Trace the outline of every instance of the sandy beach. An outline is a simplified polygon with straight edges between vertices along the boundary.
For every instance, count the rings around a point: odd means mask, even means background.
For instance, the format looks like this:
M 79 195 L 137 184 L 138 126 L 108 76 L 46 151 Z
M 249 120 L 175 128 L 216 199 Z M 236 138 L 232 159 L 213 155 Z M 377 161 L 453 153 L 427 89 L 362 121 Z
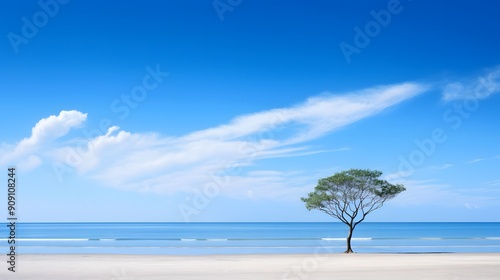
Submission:
M 387 280 L 436 279 L 498 279 L 500 272 L 500 253 L 470 254 L 380 254 L 280 255 L 231 255 L 183 256 L 125 255 L 19 255 L 15 273 L 8 271 L 5 262 L 0 273 L 0 279 L 34 279 L 38 280 L 81 279 L 131 280 L 154 279 L 228 279 L 337 279 L 382 279 Z

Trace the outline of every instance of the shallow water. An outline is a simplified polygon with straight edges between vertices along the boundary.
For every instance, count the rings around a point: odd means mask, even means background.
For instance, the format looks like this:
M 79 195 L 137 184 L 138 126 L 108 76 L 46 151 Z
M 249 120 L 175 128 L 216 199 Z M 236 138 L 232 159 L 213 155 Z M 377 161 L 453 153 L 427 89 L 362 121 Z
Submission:
M 72 253 L 127 254 L 177 254 L 182 255 L 215 254 L 286 253 L 342 252 L 345 248 L 345 239 L 348 227 L 340 223 L 22 223 L 17 225 L 17 253 Z M 500 223 L 366 223 L 359 224 L 355 231 L 352 244 L 355 251 L 368 253 L 401 252 L 415 253 L 430 252 L 500 252 Z M 7 239 L 0 240 L 0 251 L 7 252 Z

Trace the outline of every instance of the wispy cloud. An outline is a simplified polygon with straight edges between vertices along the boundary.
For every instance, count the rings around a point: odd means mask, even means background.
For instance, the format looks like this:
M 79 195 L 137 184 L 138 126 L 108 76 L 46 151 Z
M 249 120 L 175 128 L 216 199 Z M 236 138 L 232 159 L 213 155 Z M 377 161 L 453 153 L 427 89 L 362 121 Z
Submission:
M 455 165 L 447 163 L 445 164 L 437 165 L 415 169 L 411 170 L 413 171 L 400 171 L 392 173 L 386 174 L 384 177 L 384 179 L 389 181 L 396 180 L 396 181 L 409 179 L 412 175 L 416 174 L 416 173 L 428 170 L 444 170 L 450 168 L 454 166 Z
M 500 179 L 496 180 L 490 181 L 484 183 L 484 185 L 489 186 L 500 186 Z
M 480 205 L 467 203 L 464 203 L 464 206 L 468 209 L 477 209 L 481 208 Z
M 498 159 L 500 158 L 499 156 L 494 156 L 496 157 L 481 158 L 477 158 L 466 162 L 466 164 L 472 164 L 484 161 Z
M 447 169 L 452 167 L 455 165 L 447 163 L 445 164 L 444 164 L 436 166 L 432 166 L 431 168 L 439 170 Z
M 465 163 L 470 164 L 471 164 L 479 162 L 486 160 L 487 159 L 482 158 L 479 158 L 471 160 Z
M 403 184 L 407 190 L 398 196 L 394 201 L 401 205 L 440 205 L 448 207 L 464 207 L 468 209 L 476 209 L 488 206 L 496 205 L 499 203 L 498 199 L 500 196 L 500 189 L 490 187 L 500 184 L 500 180 L 486 182 L 481 184 L 466 186 L 463 185 L 459 187 L 446 183 L 435 180 L 418 180 L 413 178 L 416 172 L 422 172 L 434 170 L 439 172 L 457 165 L 447 163 L 445 164 L 432 166 L 415 170 L 412 172 L 397 172 L 388 174 L 383 178 L 396 183 Z M 481 161 L 486 159 L 475 160 L 475 162 Z
M 12 152 L 1 151 L 2 158 L 7 155 L 4 163 L 22 160 L 27 160 L 27 165 L 32 167 L 41 163 L 42 159 L 50 158 L 75 169 L 80 176 L 90 177 L 107 186 L 126 190 L 164 192 L 189 191 L 210 181 L 213 176 L 230 177 L 230 186 L 225 192 L 233 195 L 286 197 L 286 193 L 304 192 L 304 187 L 308 187 L 317 179 L 295 172 L 289 171 L 281 173 L 263 172 L 237 172 L 227 175 L 228 166 L 237 167 L 255 165 L 259 159 L 306 156 L 319 153 L 348 151 L 348 147 L 323 149 L 306 145 L 309 141 L 319 138 L 338 129 L 374 115 L 426 91 L 427 86 L 413 83 L 405 83 L 396 85 L 382 86 L 344 94 L 323 94 L 291 107 L 270 110 L 237 117 L 225 124 L 176 137 L 165 136 L 155 133 L 135 133 L 122 130 L 118 127 L 110 127 L 106 133 L 91 139 L 72 139 L 64 144 L 53 145 L 52 141 L 68 133 L 71 128 L 78 127 L 86 118 L 86 114 L 75 111 L 62 111 L 59 115 L 43 119 L 33 128 L 32 135 L 16 144 Z
M 402 205 L 440 205 L 448 207 L 465 207 L 470 209 L 474 209 L 498 204 L 498 200 L 499 194 L 497 190 L 489 188 L 473 187 L 473 186 L 465 188 L 455 188 L 448 184 L 440 183 L 434 180 L 399 180 L 398 183 L 404 184 L 407 190 L 401 194 L 395 199 L 395 203 Z
M 466 78 L 459 82 L 454 82 L 446 84 L 443 89 L 442 98 L 445 102 L 464 99 L 476 99 L 478 100 L 485 99 L 494 94 L 500 92 L 500 67 L 496 67 L 498 68 L 492 70 L 481 76 L 473 78 Z

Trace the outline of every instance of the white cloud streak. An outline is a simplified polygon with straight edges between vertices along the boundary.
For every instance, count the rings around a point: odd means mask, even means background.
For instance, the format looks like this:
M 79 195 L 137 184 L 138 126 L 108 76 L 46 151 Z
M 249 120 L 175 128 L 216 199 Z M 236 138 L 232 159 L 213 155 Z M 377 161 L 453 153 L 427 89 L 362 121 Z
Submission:
M 106 134 L 85 141 L 85 146 L 71 144 L 59 145 L 47 152 L 52 159 L 75 169 L 80 176 L 90 177 L 107 186 L 127 190 L 172 193 L 180 191 L 188 191 L 210 181 L 212 176 L 222 176 L 226 179 L 228 166 L 240 166 L 256 165 L 258 160 L 275 158 L 305 156 L 318 153 L 347 151 L 347 147 L 336 149 L 323 149 L 307 146 L 307 142 L 318 138 L 338 129 L 381 112 L 386 109 L 427 91 L 427 86 L 413 83 L 404 83 L 395 85 L 376 87 L 340 95 L 324 94 L 320 97 L 313 97 L 301 104 L 286 108 L 275 109 L 237 117 L 226 124 L 176 137 L 167 137 L 156 134 L 133 133 L 121 130 L 117 127 L 110 127 Z M 305 177 L 299 173 L 288 172 L 272 174 L 268 172 L 251 173 L 240 172 L 230 175 L 230 186 L 225 192 L 230 195 L 286 197 L 286 193 L 304 192 L 304 187 L 309 187 L 317 178 Z M 50 116 L 36 124 L 30 137 L 19 142 L 8 156 L 6 162 L 22 159 L 27 161 L 26 165 L 33 167 L 41 163 L 39 157 L 29 157 L 48 147 L 46 144 L 66 134 L 71 128 L 78 127 L 86 118 L 86 114 L 75 111 L 63 111 L 57 116 Z
M 474 99 L 478 100 L 485 99 L 494 94 L 500 92 L 500 67 L 495 68 L 497 69 L 492 70 L 481 76 L 476 78 L 468 78 L 464 79 L 460 82 L 454 82 L 446 84 L 443 90 L 442 99 L 446 102 L 468 99 Z
M 468 164 L 472 164 L 484 161 L 494 160 L 500 158 L 499 156 L 494 156 L 496 157 L 482 158 L 478 158 L 471 160 L 465 163 Z
M 440 183 L 430 180 L 400 180 L 397 182 L 404 185 L 407 190 L 401 194 L 394 200 L 396 204 L 409 206 L 414 205 L 441 205 L 447 207 L 456 207 L 477 208 L 495 205 L 498 205 L 498 190 L 490 188 L 472 187 L 456 189 L 447 184 Z

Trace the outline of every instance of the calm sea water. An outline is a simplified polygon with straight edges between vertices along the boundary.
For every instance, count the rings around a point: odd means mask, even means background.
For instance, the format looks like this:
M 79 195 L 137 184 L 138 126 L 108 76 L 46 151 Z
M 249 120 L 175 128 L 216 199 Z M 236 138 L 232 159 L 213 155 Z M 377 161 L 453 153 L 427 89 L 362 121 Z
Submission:
M 22 223 L 17 226 L 17 253 L 51 253 L 154 254 L 191 255 L 204 254 L 301 253 L 319 253 L 341 252 L 345 251 L 345 238 L 348 228 L 342 223 L 160 223 Z M 359 224 L 355 231 L 352 243 L 356 252 L 380 253 L 391 252 L 500 252 L 500 223 L 366 223 Z M 7 252 L 7 228 L 4 223 L 0 232 L 0 252 Z

